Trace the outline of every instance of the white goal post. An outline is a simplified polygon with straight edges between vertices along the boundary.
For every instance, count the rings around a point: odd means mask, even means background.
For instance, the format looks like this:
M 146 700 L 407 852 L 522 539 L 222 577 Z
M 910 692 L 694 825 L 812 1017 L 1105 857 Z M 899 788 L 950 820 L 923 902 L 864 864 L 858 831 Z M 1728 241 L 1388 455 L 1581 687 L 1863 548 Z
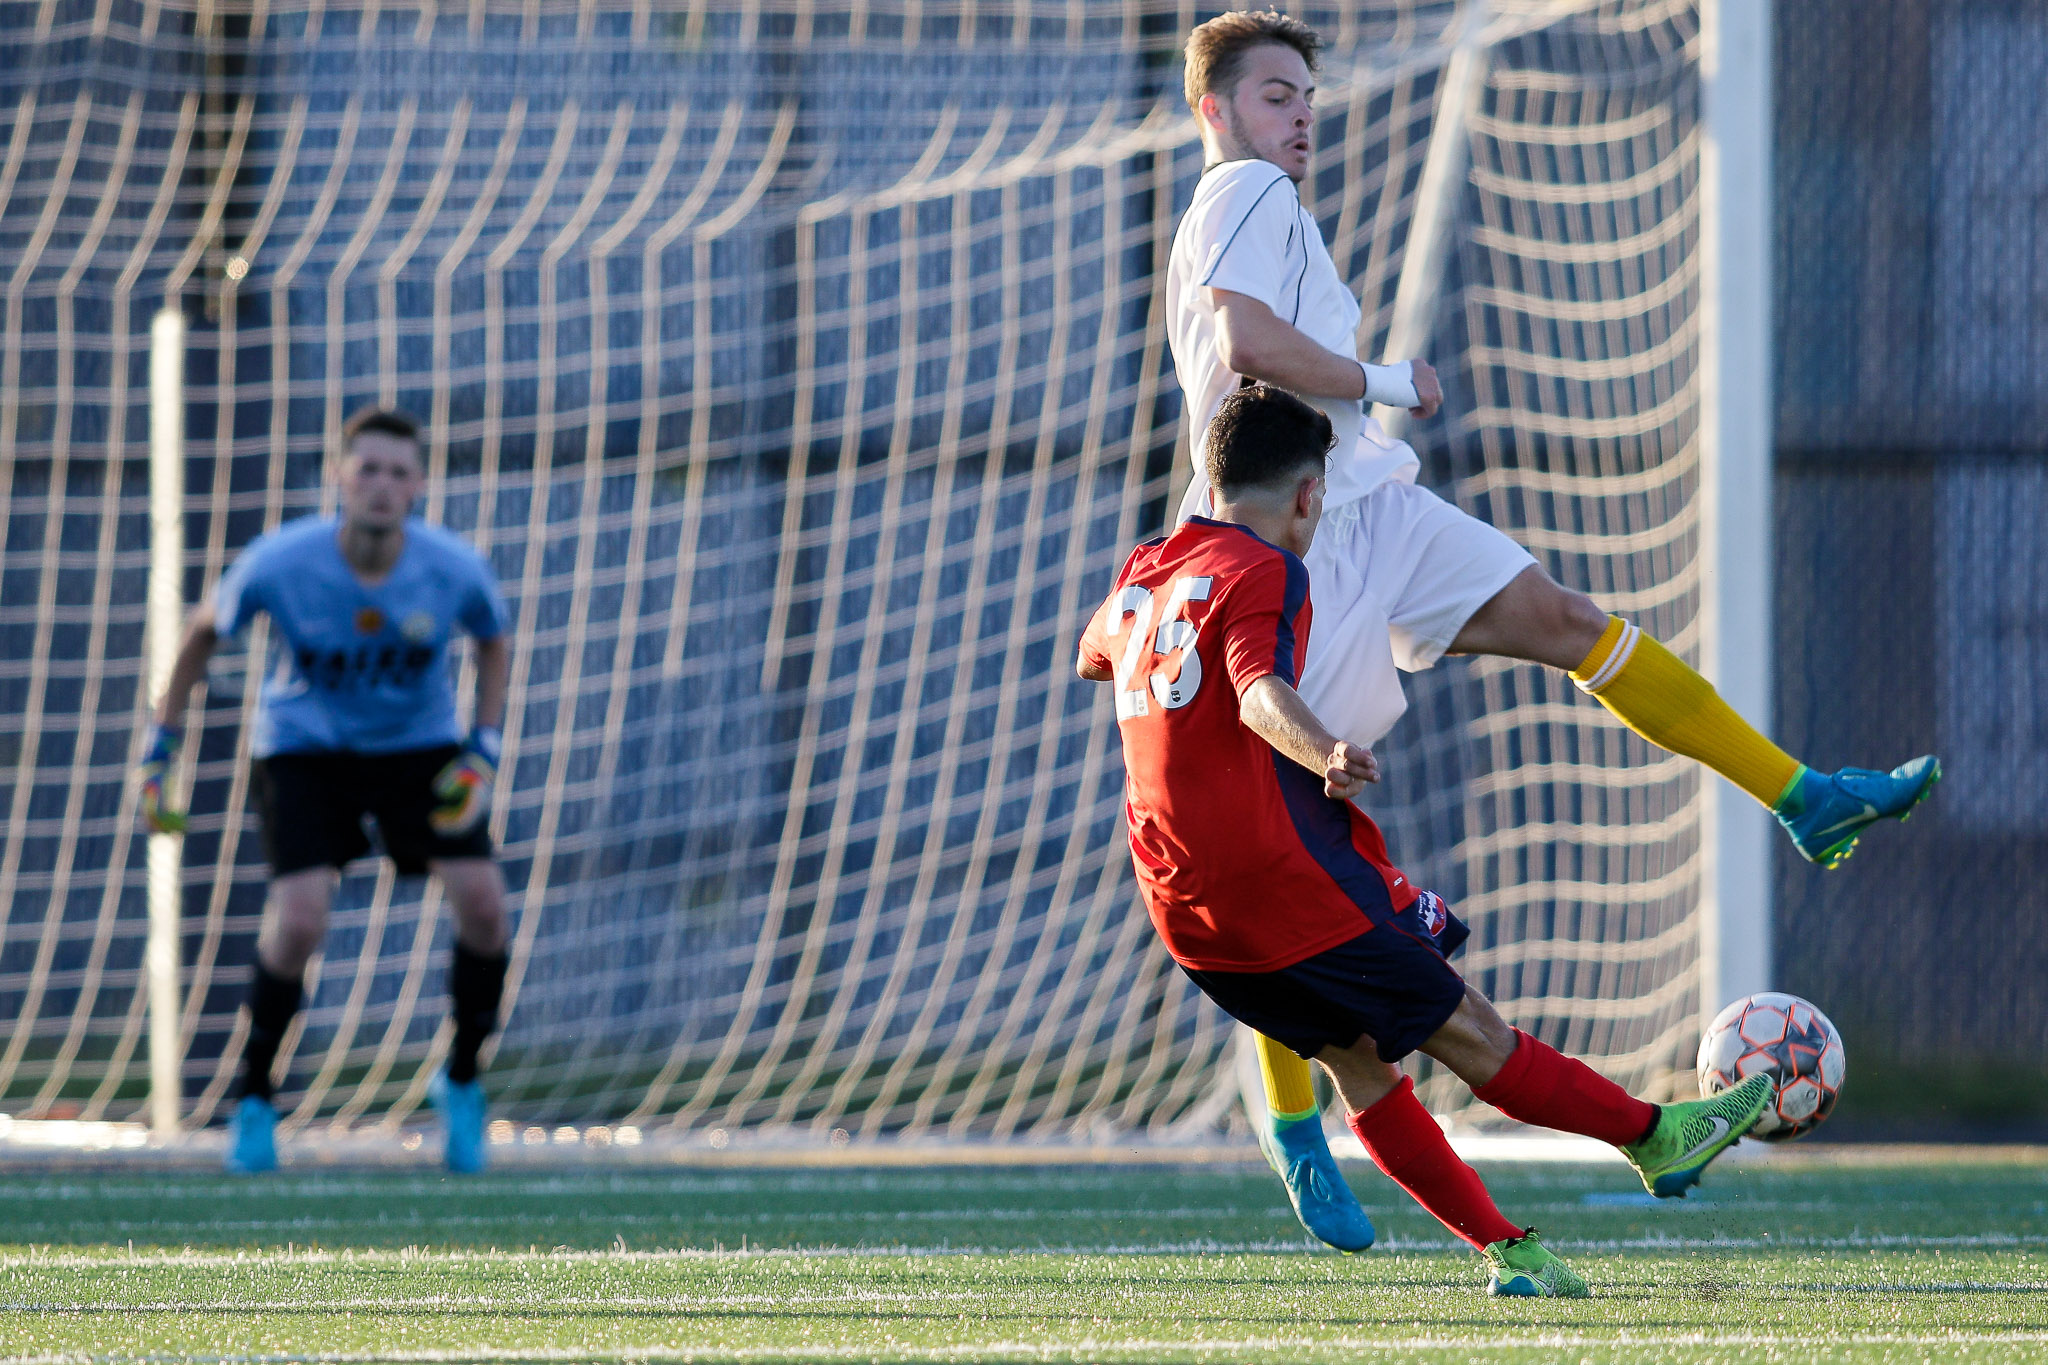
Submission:
M 1704 450 L 1702 656 L 1704 670 L 1732 706 L 1768 733 L 1774 708 L 1773 635 L 1774 504 L 1772 270 L 1772 0 L 1702 0 L 1702 352 L 1701 443 Z M 1767 813 L 1730 783 L 1714 781 L 1705 812 L 1708 850 L 1703 885 L 1701 1028 L 1725 1003 L 1772 987 L 1772 872 L 1777 834 Z

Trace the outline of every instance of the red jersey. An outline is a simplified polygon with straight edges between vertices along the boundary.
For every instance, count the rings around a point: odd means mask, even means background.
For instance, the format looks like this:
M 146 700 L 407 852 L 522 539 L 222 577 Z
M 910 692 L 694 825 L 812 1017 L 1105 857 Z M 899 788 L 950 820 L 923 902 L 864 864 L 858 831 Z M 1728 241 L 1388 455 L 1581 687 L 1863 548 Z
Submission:
M 1312 619 L 1307 571 L 1299 559 L 1238 524 L 1194 517 L 1164 539 L 1146 542 L 1133 551 L 1081 640 L 1081 656 L 1098 671 L 1111 670 L 1127 774 L 1127 821 L 1134 864 L 1151 919 L 1175 960 L 1198 971 L 1275 971 L 1358 936 L 1413 904 L 1418 892 L 1390 862 L 1381 832 L 1355 805 L 1324 796 L 1322 778 L 1281 755 L 1239 719 L 1239 694 L 1267 674 L 1295 686 Z

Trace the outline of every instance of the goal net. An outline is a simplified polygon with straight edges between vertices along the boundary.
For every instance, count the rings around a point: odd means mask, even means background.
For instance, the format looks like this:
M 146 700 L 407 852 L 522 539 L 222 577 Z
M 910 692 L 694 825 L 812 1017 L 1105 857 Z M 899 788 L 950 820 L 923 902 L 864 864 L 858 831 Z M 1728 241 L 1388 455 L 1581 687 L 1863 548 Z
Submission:
M 1168 242 L 1202 166 L 1179 90 L 1179 43 L 1209 7 L 960 0 L 184 4 L 0 0 L 0 275 L 0 630 L 0 1018 L 0 1107 L 18 1117 L 134 1118 L 148 1091 L 145 862 L 129 775 L 145 724 L 150 319 L 166 305 L 185 315 L 185 601 L 196 601 L 252 536 L 325 507 L 328 434 L 362 402 L 400 403 L 430 421 L 431 517 L 475 538 L 497 568 L 517 617 L 515 677 L 495 823 L 517 915 L 493 1103 L 520 1124 L 620 1124 L 718 1144 L 738 1135 L 1076 1141 L 1200 1137 L 1235 1121 L 1231 1026 L 1164 957 L 1135 899 L 1121 832 L 1121 770 L 1109 707 L 1071 672 L 1073 641 L 1130 543 L 1163 528 L 1187 457 L 1159 290 Z M 1672 0 L 1498 0 L 1485 9 L 1422 1 L 1299 10 L 1330 38 L 1309 200 L 1365 307 L 1364 344 L 1383 344 L 1404 288 L 1448 386 L 1448 419 L 1418 429 L 1427 482 L 1515 534 L 1553 571 L 1687 652 L 1698 649 L 1698 43 L 1695 7 Z M 1698 1004 L 1701 784 L 1550 674 L 1488 661 L 1419 674 L 1372 804 L 1405 868 L 1455 901 L 1476 930 L 1464 966 L 1518 1024 L 1655 1094 L 1686 1066 Z M 434 888 L 365 861 L 349 873 L 286 1053 L 289 1123 L 339 1129 L 409 1122 L 444 1043 L 446 911 Z M 247 786 L 258 632 L 217 664 L 188 734 L 178 1032 L 186 1126 L 224 1113 L 265 877 Z M 1431 209 L 1425 164 L 1440 126 L 1462 140 L 1459 174 Z M 1402 279 L 1418 217 L 1442 227 L 1438 268 Z M 1478 65 L 1469 91 L 1444 78 L 1461 47 Z

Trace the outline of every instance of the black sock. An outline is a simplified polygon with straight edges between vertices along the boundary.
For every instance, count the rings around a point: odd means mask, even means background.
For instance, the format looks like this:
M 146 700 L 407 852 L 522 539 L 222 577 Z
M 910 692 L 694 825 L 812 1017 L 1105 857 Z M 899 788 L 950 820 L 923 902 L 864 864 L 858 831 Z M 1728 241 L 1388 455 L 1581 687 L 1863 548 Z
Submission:
M 477 1077 L 477 1051 L 497 1027 L 498 1015 L 509 958 L 505 953 L 485 955 L 469 949 L 457 941 L 454 946 L 448 982 L 454 1032 L 448 1056 L 447 1075 L 452 1082 L 468 1083 Z
M 250 1021 L 242 1062 L 240 1089 L 241 1095 L 272 1099 L 274 1091 L 272 1073 L 279 1047 L 301 1004 L 302 984 L 300 979 L 281 977 L 269 971 L 259 960 L 255 966 L 245 1004 Z

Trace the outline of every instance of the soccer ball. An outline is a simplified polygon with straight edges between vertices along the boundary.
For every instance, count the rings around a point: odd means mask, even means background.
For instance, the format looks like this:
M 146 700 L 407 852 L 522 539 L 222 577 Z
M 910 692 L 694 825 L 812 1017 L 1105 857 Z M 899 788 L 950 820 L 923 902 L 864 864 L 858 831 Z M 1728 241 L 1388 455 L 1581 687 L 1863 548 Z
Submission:
M 1762 1071 L 1773 1075 L 1776 1085 L 1775 1100 L 1749 1135 L 1775 1142 L 1801 1137 L 1823 1122 L 1835 1104 L 1845 1076 L 1845 1055 L 1840 1035 L 1829 1019 L 1809 1001 L 1785 993 L 1765 992 L 1748 996 L 1727 1006 L 1715 1017 L 1701 1041 L 1697 1063 L 1698 1085 L 1703 1096 L 1715 1095 Z

